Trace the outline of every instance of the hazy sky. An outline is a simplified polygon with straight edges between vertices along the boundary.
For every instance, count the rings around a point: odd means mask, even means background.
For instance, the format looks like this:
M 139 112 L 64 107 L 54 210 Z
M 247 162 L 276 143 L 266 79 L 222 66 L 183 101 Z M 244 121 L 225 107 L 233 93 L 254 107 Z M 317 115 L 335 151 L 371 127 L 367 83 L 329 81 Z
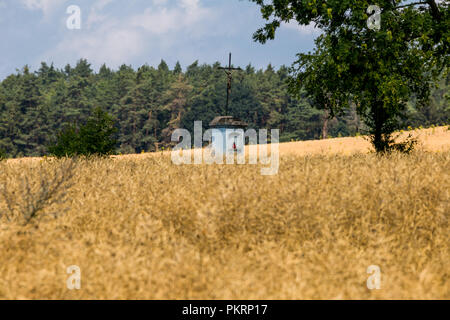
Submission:
M 295 53 L 310 51 L 318 31 L 312 27 L 300 27 L 295 24 L 283 25 L 278 34 L 277 39 L 263 45 L 253 42 L 252 35 L 264 22 L 260 17 L 259 7 L 247 0 L 0 0 L 0 80 L 27 64 L 34 70 L 39 67 L 41 61 L 53 62 L 58 69 L 69 63 L 73 65 L 79 58 L 87 58 L 96 71 L 101 64 L 105 63 L 110 67 L 115 68 L 124 63 L 135 67 L 145 64 L 156 66 L 163 58 L 172 69 L 177 60 L 185 67 L 197 60 L 201 63 L 227 62 L 228 52 L 233 51 L 233 63 L 244 67 L 250 63 L 257 68 L 265 67 L 270 63 L 278 67 L 283 64 L 290 65 L 295 59 Z M 81 10 L 81 30 L 69 30 L 66 25 L 70 15 L 66 12 L 69 5 L 77 5 Z

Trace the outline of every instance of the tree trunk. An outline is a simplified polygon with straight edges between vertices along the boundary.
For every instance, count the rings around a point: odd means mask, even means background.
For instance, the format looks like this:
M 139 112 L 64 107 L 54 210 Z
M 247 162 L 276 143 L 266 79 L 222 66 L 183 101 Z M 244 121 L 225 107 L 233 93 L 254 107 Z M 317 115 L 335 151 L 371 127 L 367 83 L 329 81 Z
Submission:
M 387 116 L 383 107 L 382 102 L 375 102 L 375 104 L 371 107 L 374 108 L 373 113 L 374 127 L 372 128 L 373 132 L 373 143 L 376 153 L 382 153 L 388 151 L 389 147 L 389 132 L 385 132 L 384 125 L 387 120 Z
M 434 0 L 427 0 L 426 2 L 429 4 L 430 8 L 431 14 L 435 20 L 441 21 L 441 14 L 437 5 L 436 1 Z
M 378 153 L 385 151 L 385 149 L 383 145 L 383 141 L 382 136 L 381 127 L 379 122 L 376 122 L 375 125 L 375 129 L 373 141 L 373 144 L 376 151 Z
M 327 139 L 328 135 L 328 128 L 329 114 L 326 110 L 323 116 L 323 120 L 322 135 L 322 139 Z

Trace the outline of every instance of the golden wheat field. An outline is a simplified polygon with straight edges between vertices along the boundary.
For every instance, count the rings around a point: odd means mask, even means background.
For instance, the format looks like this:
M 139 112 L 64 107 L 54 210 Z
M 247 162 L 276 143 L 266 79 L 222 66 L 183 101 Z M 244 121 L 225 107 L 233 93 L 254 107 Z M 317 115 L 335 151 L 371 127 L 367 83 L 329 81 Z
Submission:
M 450 299 L 449 239 L 450 195 L 450 132 L 447 127 L 416 131 L 421 143 L 411 155 L 378 156 L 369 152 L 369 143 L 362 138 L 345 138 L 281 144 L 279 173 L 272 176 L 261 176 L 259 165 L 173 165 L 169 152 L 88 160 L 20 159 L 0 162 L 0 298 L 7 299 Z M 67 288 L 67 267 L 77 265 L 81 271 L 81 289 L 72 291 Z M 369 290 L 366 283 L 369 276 L 366 269 L 372 265 L 380 266 L 381 274 L 380 289 Z

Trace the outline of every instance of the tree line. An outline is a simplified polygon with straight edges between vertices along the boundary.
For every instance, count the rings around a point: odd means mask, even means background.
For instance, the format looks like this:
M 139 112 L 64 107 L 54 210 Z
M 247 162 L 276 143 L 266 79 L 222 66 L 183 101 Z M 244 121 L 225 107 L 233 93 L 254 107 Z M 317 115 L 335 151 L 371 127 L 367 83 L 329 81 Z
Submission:
M 38 156 L 46 155 L 60 132 L 69 128 L 73 130 L 84 124 L 100 109 L 113 119 L 115 148 L 116 153 L 137 153 L 158 150 L 170 144 L 171 132 L 177 128 L 193 129 L 194 121 L 201 120 L 205 130 L 213 117 L 224 114 L 227 80 L 218 62 L 211 65 L 195 62 L 183 70 L 178 62 L 172 70 L 163 59 L 156 68 L 145 64 L 136 70 L 124 64 L 115 71 L 104 65 L 95 73 L 86 59 L 80 59 L 74 67 L 68 65 L 61 70 L 43 62 L 38 70 L 33 72 L 26 66 L 5 78 L 0 84 L 0 152 L 7 157 Z M 234 75 L 229 114 L 239 118 L 248 123 L 250 128 L 280 128 L 280 141 L 319 139 L 325 137 L 350 136 L 367 133 L 367 129 L 358 116 L 355 106 L 333 117 L 303 91 L 293 96 L 289 91 L 290 68 L 283 66 L 277 69 L 270 65 L 258 70 L 250 65 Z M 438 88 L 433 90 L 429 104 L 418 104 L 414 95 L 410 97 L 407 107 L 401 115 L 401 128 L 450 124 L 450 114 L 448 90 L 450 76 L 441 76 Z

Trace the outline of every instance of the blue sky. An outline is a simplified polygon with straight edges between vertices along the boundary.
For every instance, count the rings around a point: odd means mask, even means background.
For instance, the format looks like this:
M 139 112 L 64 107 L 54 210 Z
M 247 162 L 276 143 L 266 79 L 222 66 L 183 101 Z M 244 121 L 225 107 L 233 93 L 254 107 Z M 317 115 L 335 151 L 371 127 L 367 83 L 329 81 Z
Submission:
M 252 35 L 265 22 L 261 19 L 258 6 L 246 0 L 0 0 L 0 80 L 27 64 L 35 71 L 42 61 L 53 62 L 58 69 L 69 63 L 73 65 L 79 58 L 87 58 L 96 71 L 101 64 L 106 63 L 109 67 L 116 68 L 124 63 L 136 67 L 145 64 L 157 66 L 162 58 L 172 67 L 178 60 L 184 68 L 198 59 L 200 63 L 227 62 L 228 52 L 233 52 L 233 64 L 244 67 L 250 63 L 257 68 L 262 68 L 271 63 L 277 67 L 284 64 L 289 66 L 295 59 L 295 53 L 310 51 L 313 47 L 313 41 L 319 32 L 311 26 L 299 26 L 293 23 L 283 25 L 278 34 L 276 39 L 263 45 L 253 42 Z M 78 5 L 81 10 L 81 30 L 71 30 L 66 27 L 66 22 L 70 15 L 65 12 L 70 5 Z

